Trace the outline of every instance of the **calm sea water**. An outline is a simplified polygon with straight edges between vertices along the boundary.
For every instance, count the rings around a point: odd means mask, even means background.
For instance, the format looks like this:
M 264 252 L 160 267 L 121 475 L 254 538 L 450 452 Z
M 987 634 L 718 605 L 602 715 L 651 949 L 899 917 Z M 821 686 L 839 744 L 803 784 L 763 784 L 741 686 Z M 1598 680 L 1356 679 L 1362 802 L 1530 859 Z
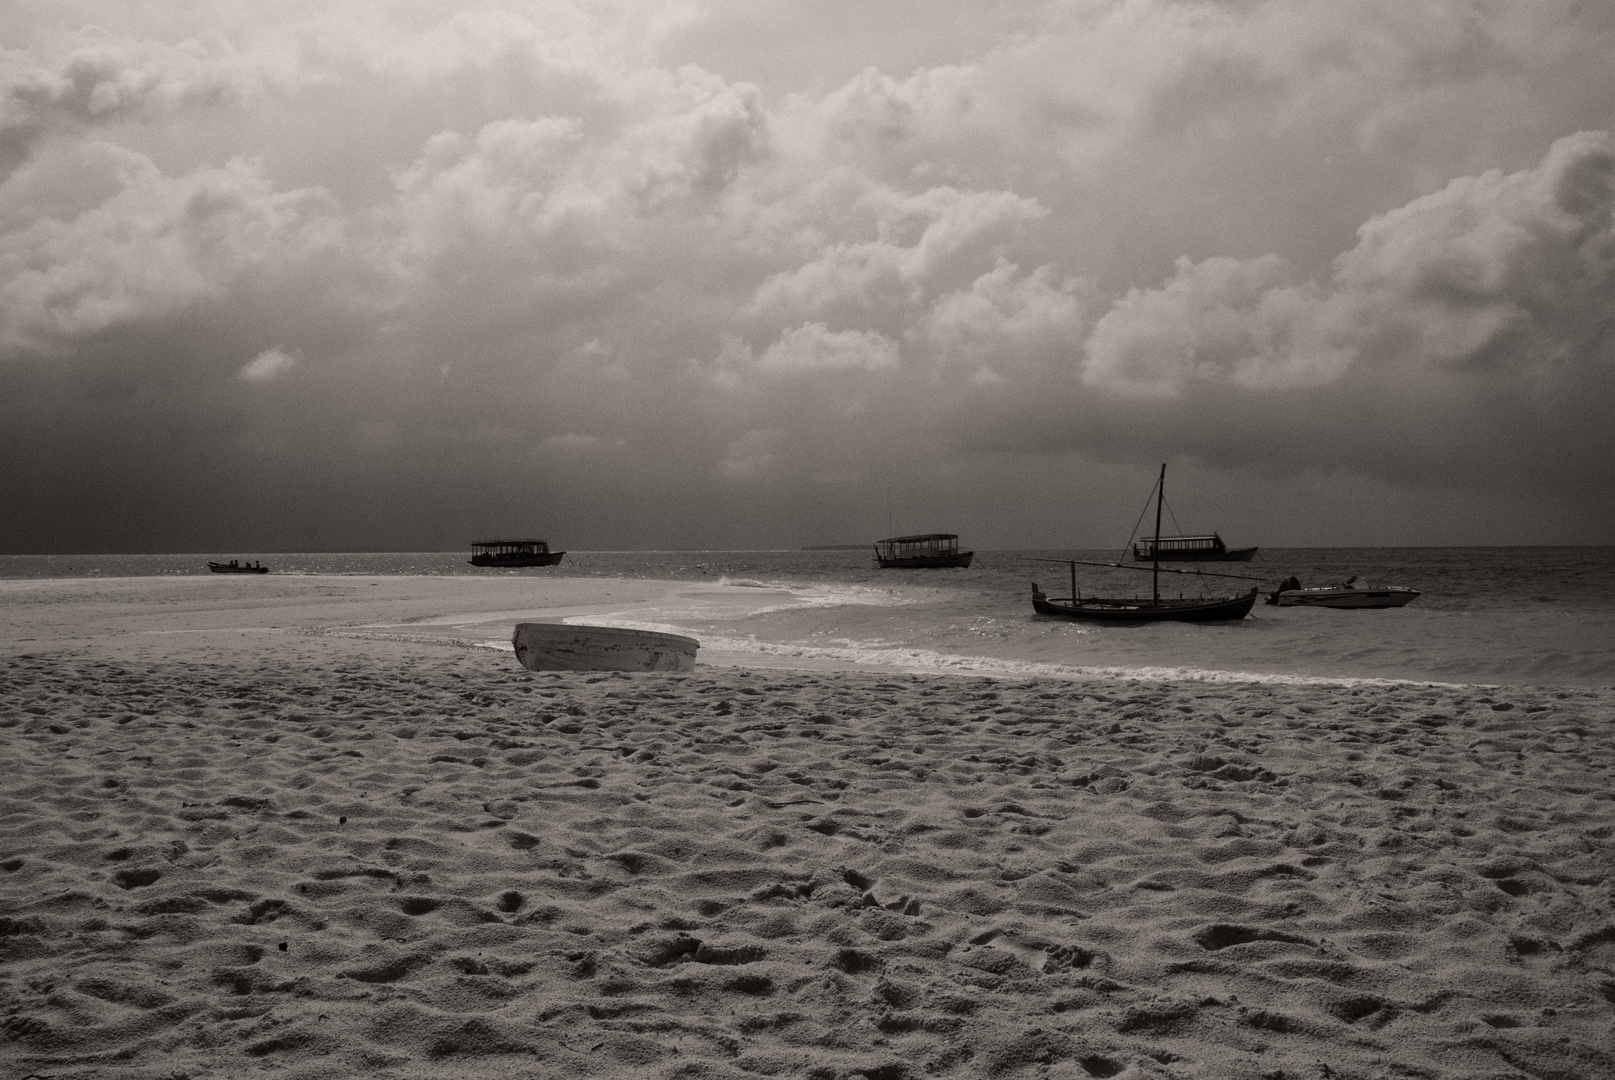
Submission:
M 663 609 L 625 613 L 619 622 L 687 632 L 709 644 L 744 651 L 1012 673 L 1083 669 L 1217 677 L 1222 673 L 1278 678 L 1367 678 L 1478 683 L 1604 686 L 1615 684 L 1615 547 L 1531 548 L 1266 549 L 1256 562 L 1205 567 L 1262 579 L 1258 582 L 1162 576 L 1163 592 L 1240 591 L 1257 583 L 1267 590 L 1292 573 L 1305 584 L 1336 582 L 1356 574 L 1363 583 L 1411 586 L 1424 594 L 1406 608 L 1363 611 L 1256 607 L 1252 617 L 1237 623 L 1099 627 L 1037 617 L 1030 612 L 1030 583 L 1036 579 L 1053 596 L 1068 593 L 1069 567 L 1041 559 L 1114 559 L 1114 552 L 983 551 L 967 570 L 898 571 L 877 569 L 870 551 L 574 552 L 557 568 L 490 570 L 470 567 L 464 553 L 231 553 L 211 558 L 260 559 L 277 574 L 589 576 L 680 580 L 756 588 L 756 602 L 746 608 L 705 602 L 698 587 Z M 207 555 L 115 555 L 111 556 L 0 556 L 0 578 L 183 576 L 204 572 Z M 1085 594 L 1148 595 L 1149 574 L 1078 566 L 1079 585 Z

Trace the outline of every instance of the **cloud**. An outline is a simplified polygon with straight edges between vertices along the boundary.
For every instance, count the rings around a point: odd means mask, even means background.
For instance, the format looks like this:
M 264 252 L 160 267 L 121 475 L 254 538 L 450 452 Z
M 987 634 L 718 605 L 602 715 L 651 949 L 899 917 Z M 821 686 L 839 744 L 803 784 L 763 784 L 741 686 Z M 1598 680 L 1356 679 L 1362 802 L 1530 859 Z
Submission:
M 598 452 L 613 447 L 619 448 L 623 445 L 620 439 L 610 442 L 597 435 L 569 431 L 561 434 L 548 436 L 541 440 L 540 445 L 543 450 L 586 454 Z
M 1047 215 L 1035 201 L 1003 191 L 963 191 L 945 186 L 909 195 L 874 186 L 860 195 L 876 238 L 830 244 L 816 258 L 792 270 L 775 274 L 758 288 L 748 310 L 756 318 L 777 319 L 816 315 L 835 308 L 864 312 L 917 305 L 939 287 L 945 287 L 960 275 L 976 276 L 969 271 L 1013 241 L 1019 229 Z
M 1181 257 L 1172 280 L 1157 288 L 1131 290 L 1100 319 L 1086 342 L 1083 378 L 1087 384 L 1142 396 L 1181 396 L 1194 381 L 1229 380 L 1251 387 L 1299 386 L 1331 381 L 1341 375 L 1356 354 L 1331 342 L 1319 323 L 1324 301 L 1318 288 L 1289 284 L 1295 273 L 1282 259 L 1271 255 L 1251 260 L 1212 258 L 1197 264 Z
M 139 466 L 146 483 L 191 491 L 174 462 L 233 461 L 239 444 L 288 490 L 282 510 L 318 493 L 327 520 L 396 503 L 398 528 L 477 520 L 478 507 L 556 500 L 604 543 L 740 542 L 722 530 L 860 529 L 854 509 L 910 462 L 913 497 L 968 512 L 1012 479 L 1026 491 L 1057 490 L 1093 466 L 1189 457 L 1227 471 L 1234 491 L 1305 469 L 1495 493 L 1499 505 L 1548 490 L 1575 519 L 1570 490 L 1614 469 L 1610 189 L 1615 7 L 1349 0 L 1339 4 L 1171 2 L 899 5 L 876 14 L 880 40 L 804 1 L 769 0 L 794 35 L 731 0 L 475 0 L 445 8 L 362 3 L 150 6 L 73 0 L 67 9 L 25 4 L 0 65 L 0 450 L 6 479 L 90 469 L 118 445 L 172 444 Z M 54 544 L 61 481 L 14 517 Z M 767 476 L 726 513 L 714 506 L 742 480 Z M 701 44 L 710 27 L 731 35 L 720 50 Z
M 718 463 L 716 473 L 723 479 L 733 481 L 748 481 L 761 479 L 773 471 L 776 461 L 776 454 L 783 432 L 770 429 L 748 431 L 729 445 L 722 459 Z
M 265 351 L 242 367 L 238 373 L 238 378 L 250 382 L 270 382 L 282 376 L 300 363 L 300 357 L 295 350 L 289 351 L 279 345 Z
M 200 301 L 220 298 L 249 271 L 278 271 L 341 243 L 341 225 L 328 198 L 318 190 L 274 192 L 259 163 L 240 159 L 175 178 L 164 177 L 148 158 L 120 151 L 110 158 L 117 165 L 116 191 L 102 203 L 72 217 L 38 219 L 0 235 L 0 354 L 60 350 L 117 326 L 173 317 Z
M 1380 367 L 1457 369 L 1501 365 L 1548 374 L 1557 366 L 1608 362 L 1615 264 L 1615 151 L 1608 133 L 1584 132 L 1557 140 L 1538 167 L 1506 175 L 1497 170 L 1452 181 L 1445 188 L 1364 223 L 1356 246 L 1340 255 L 1324 282 L 1295 282 L 1295 272 L 1281 258 L 1179 260 L 1172 281 L 1152 289 L 1133 289 L 1100 319 L 1086 343 L 1085 383 L 1133 394 L 1180 396 L 1196 382 L 1229 381 L 1255 391 L 1337 382 L 1360 360 Z
M 759 370 L 773 375 L 825 371 L 855 371 L 876 372 L 896 370 L 900 362 L 898 345 L 877 333 L 853 330 L 829 331 L 824 324 L 814 322 L 784 332 L 778 341 L 768 347 L 757 362 Z
M 1608 132 L 1583 132 L 1557 140 L 1538 167 L 1506 175 L 1497 169 L 1452 181 L 1443 189 L 1366 223 L 1359 232 L 1359 244 L 1335 262 L 1333 288 L 1373 320 L 1360 332 L 1366 341 L 1396 335 L 1387 351 L 1423 363 L 1461 366 L 1505 363 L 1539 368 L 1578 359 L 1608 362 L 1612 287 L 1615 283 L 1615 145 Z
M 1028 354 L 1050 356 L 1069 349 L 1084 327 L 1084 300 L 1092 285 L 1073 278 L 1059 279 L 1054 265 L 1041 266 L 1028 274 L 1001 256 L 992 270 L 976 278 L 967 289 L 958 289 L 939 297 L 909 334 L 932 345 L 942 359 L 955 357 L 1015 365 L 1025 361 Z
M 238 99 L 252 84 L 249 71 L 231 58 L 212 56 L 193 40 L 177 47 L 146 41 L 121 40 L 92 30 L 76 35 L 80 40 L 58 63 L 43 62 L 24 50 L 0 50 L 0 177 L 24 161 L 37 143 L 50 135 L 132 119 L 154 119 L 159 113 L 187 106 L 225 106 Z

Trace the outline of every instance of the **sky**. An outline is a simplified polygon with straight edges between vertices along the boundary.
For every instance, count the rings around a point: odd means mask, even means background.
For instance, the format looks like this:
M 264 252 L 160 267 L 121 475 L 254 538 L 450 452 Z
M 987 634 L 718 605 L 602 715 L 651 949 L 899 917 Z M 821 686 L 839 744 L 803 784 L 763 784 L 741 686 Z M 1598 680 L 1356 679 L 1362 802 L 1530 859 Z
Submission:
M 1482 0 L 860 0 L 399 0 L 9 0 L 0 10 L 0 553 L 452 550 L 497 537 L 543 537 L 560 549 L 789 548 L 943 530 L 978 548 L 1120 548 L 1165 463 L 1170 526 L 1261 546 L 1615 544 L 1615 2 Z

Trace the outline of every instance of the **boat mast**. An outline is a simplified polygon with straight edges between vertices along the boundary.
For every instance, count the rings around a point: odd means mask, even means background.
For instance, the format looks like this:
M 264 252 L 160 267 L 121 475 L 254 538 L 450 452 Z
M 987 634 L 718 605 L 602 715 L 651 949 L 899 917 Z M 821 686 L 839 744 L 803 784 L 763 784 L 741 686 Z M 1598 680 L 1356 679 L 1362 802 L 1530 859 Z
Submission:
M 1158 607 L 1160 602 L 1159 591 L 1159 549 L 1162 512 L 1162 506 L 1164 502 L 1164 478 L 1166 466 L 1163 462 L 1161 469 L 1157 487 L 1157 511 L 1155 527 L 1155 536 L 1152 546 L 1152 579 L 1153 601 Z

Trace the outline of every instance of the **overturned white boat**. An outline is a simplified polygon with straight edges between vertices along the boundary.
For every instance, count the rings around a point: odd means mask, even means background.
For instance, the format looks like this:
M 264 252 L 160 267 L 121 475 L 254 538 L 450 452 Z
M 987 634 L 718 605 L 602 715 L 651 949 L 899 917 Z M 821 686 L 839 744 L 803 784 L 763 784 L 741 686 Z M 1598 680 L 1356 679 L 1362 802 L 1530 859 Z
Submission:
M 699 643 L 696 639 L 674 634 L 623 628 L 528 622 L 515 625 L 512 641 L 517 658 L 526 669 L 534 671 L 570 670 L 575 671 L 693 671 Z
M 1342 583 L 1328 586 L 1302 587 L 1294 576 L 1282 583 L 1279 589 L 1269 594 L 1266 603 L 1281 606 L 1305 606 L 1339 608 L 1386 608 L 1403 606 L 1422 594 L 1418 590 L 1396 586 L 1371 586 L 1359 583 L 1355 576 Z

